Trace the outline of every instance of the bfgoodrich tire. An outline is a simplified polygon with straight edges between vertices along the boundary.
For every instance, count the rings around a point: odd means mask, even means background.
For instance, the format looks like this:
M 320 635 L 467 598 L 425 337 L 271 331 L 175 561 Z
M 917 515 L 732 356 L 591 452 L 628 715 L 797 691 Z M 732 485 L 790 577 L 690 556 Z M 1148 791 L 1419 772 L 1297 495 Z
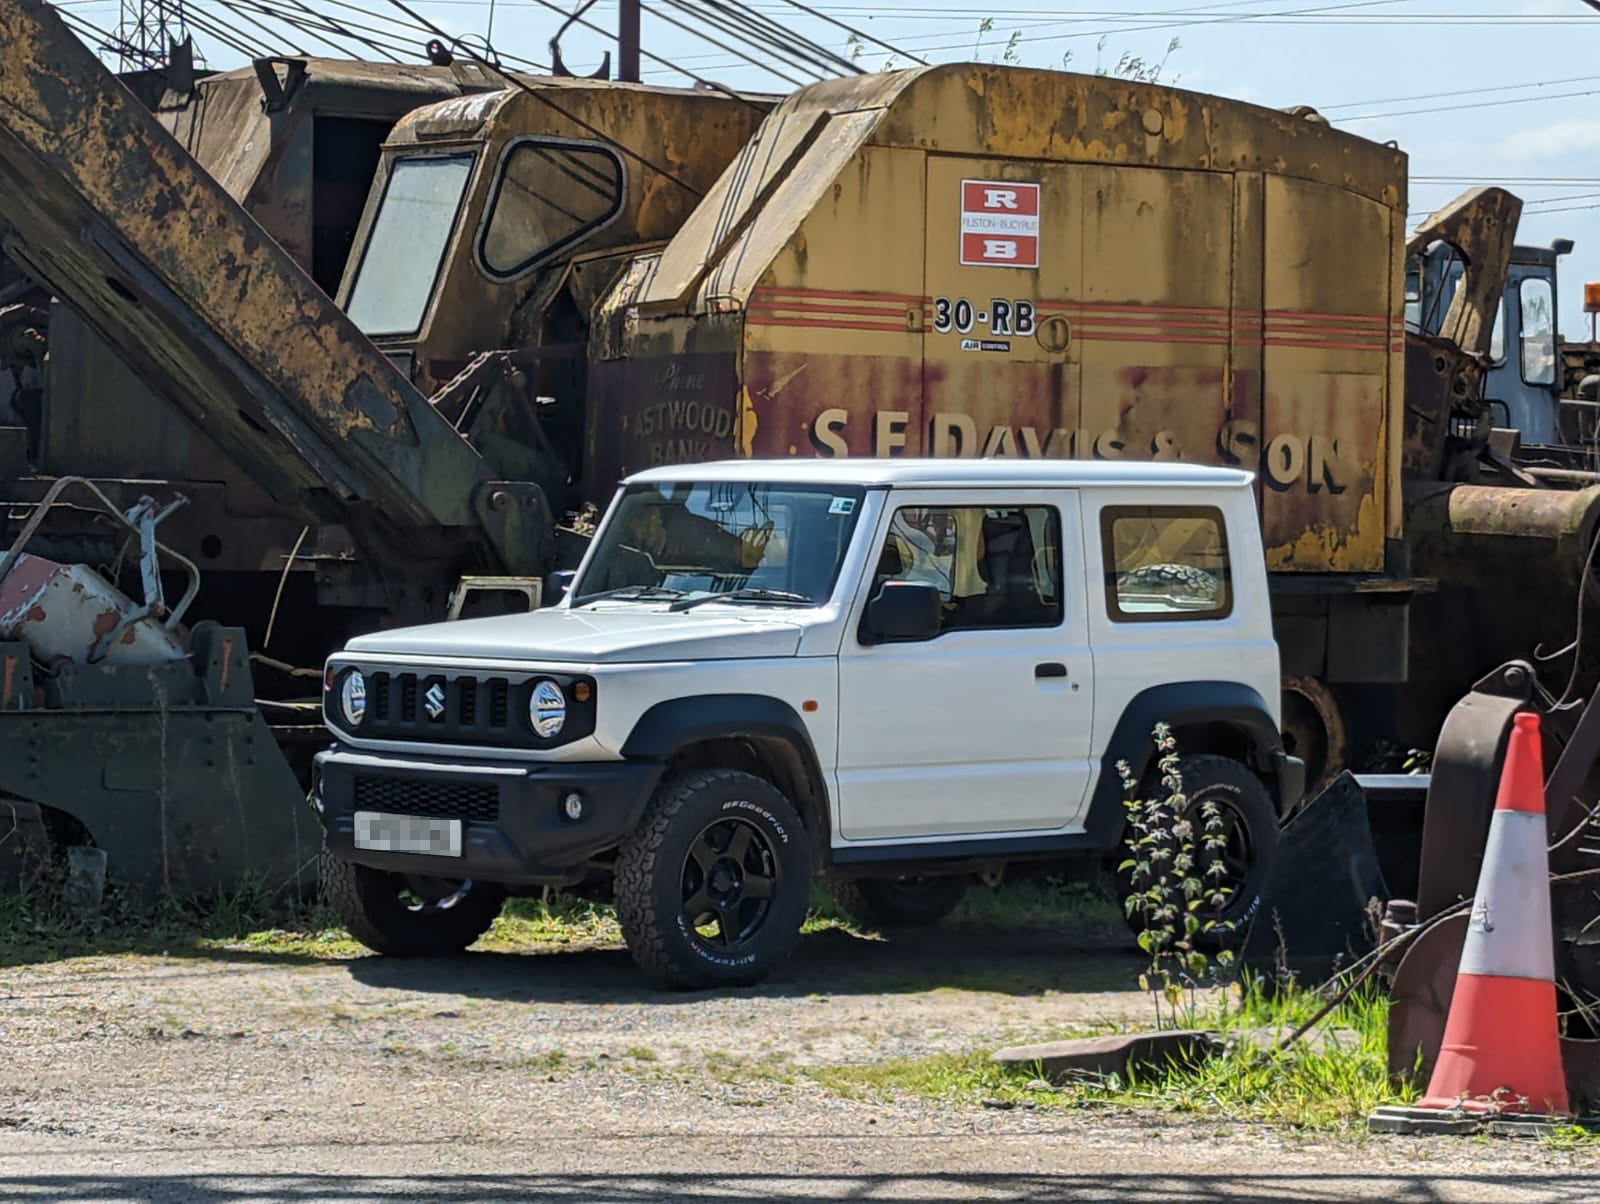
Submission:
M 488 884 L 439 879 L 412 878 L 342 861 L 323 851 L 319 865 L 319 881 L 322 897 L 357 941 L 380 954 L 402 957 L 446 956 L 463 951 L 487 931 L 499 913 L 506 897 L 502 889 Z
M 878 928 L 907 928 L 932 926 L 940 922 L 956 908 L 965 896 L 969 883 L 965 876 L 947 875 L 873 879 L 837 880 L 827 885 L 837 904 L 853 919 L 864 926 Z
M 745 773 L 727 770 L 699 770 L 667 778 L 658 788 L 641 823 L 620 848 L 615 873 L 617 915 L 627 944 L 637 964 L 659 985 L 681 989 L 753 984 L 765 977 L 793 951 L 808 906 L 811 871 L 810 856 L 800 820 L 790 802 L 770 783 Z
M 1186 816 L 1194 826 L 1193 845 L 1197 862 L 1197 876 L 1207 884 L 1217 880 L 1204 872 L 1212 860 L 1202 846 L 1204 805 L 1213 803 L 1223 824 L 1224 842 L 1219 852 L 1223 871 L 1219 885 L 1225 898 L 1221 908 L 1203 907 L 1198 915 L 1215 926 L 1195 939 L 1198 946 L 1207 950 L 1238 949 L 1243 945 L 1261 901 L 1264 884 L 1278 846 L 1279 826 L 1272 798 L 1265 784 L 1244 764 L 1231 758 L 1214 755 L 1180 756 L 1178 767 L 1188 804 Z M 1117 885 L 1124 907 L 1133 887 L 1127 874 L 1117 874 Z M 1136 933 L 1146 926 L 1141 916 L 1129 916 L 1129 923 Z M 1118 861 L 1132 855 L 1124 846 L 1119 849 Z M 1144 794 L 1161 789 L 1158 782 Z

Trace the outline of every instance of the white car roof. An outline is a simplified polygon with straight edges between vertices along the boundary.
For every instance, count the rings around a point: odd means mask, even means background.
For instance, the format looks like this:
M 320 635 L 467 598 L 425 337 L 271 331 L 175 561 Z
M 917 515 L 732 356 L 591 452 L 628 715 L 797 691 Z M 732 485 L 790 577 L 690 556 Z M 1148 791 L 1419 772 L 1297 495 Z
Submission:
M 1224 488 L 1248 488 L 1254 476 L 1247 471 L 1171 461 L 1098 461 L 1050 459 L 871 458 L 867 457 L 795 458 L 728 460 L 653 468 L 628 476 L 623 483 L 716 482 L 766 481 L 775 484 L 804 484 L 951 488 L 972 487 L 1177 486 Z

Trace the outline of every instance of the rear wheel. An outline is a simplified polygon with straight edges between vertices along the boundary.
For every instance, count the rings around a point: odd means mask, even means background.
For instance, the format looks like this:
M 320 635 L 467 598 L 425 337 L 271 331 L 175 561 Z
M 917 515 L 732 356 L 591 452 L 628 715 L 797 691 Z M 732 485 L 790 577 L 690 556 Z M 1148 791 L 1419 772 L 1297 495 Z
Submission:
M 620 848 L 615 871 L 617 915 L 628 947 L 638 965 L 661 985 L 684 989 L 751 984 L 767 976 L 794 949 L 809 901 L 810 857 L 799 818 L 789 801 L 770 783 L 744 772 L 702 769 L 669 778 L 658 787 L 643 820 Z
M 449 955 L 463 951 L 486 932 L 500 912 L 506 895 L 500 887 L 482 883 L 396 874 L 345 862 L 324 851 L 318 868 L 322 896 L 356 940 L 376 952 L 390 956 L 417 957 Z
M 894 878 L 842 880 L 829 882 L 829 891 L 841 908 L 857 922 L 869 927 L 887 928 L 932 926 L 947 917 L 965 897 L 969 883 L 965 876 L 946 875 L 942 876 L 906 876 Z
M 1213 925 L 1196 939 L 1196 945 L 1209 950 L 1241 948 L 1248 935 L 1279 840 L 1279 824 L 1270 794 L 1263 782 L 1244 764 L 1231 758 L 1213 755 L 1181 756 L 1178 765 L 1187 804 L 1184 817 L 1193 827 L 1192 846 L 1196 864 L 1194 875 L 1205 885 L 1207 894 L 1220 894 L 1220 906 L 1203 905 L 1198 914 L 1202 921 Z M 1204 815 L 1207 806 L 1215 807 L 1220 845 L 1214 852 L 1203 847 Z M 1135 886 L 1129 873 L 1118 872 L 1117 883 L 1124 910 Z M 1144 915 L 1127 917 L 1136 934 L 1152 924 Z M 1219 874 L 1208 872 L 1213 865 L 1221 866 Z M 1119 858 L 1134 855 L 1124 847 Z

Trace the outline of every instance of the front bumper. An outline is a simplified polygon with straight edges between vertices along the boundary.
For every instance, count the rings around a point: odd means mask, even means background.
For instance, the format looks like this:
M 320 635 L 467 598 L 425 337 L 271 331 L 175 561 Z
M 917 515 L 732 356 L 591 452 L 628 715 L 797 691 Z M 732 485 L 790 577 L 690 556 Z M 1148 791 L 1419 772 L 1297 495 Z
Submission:
M 566 884 L 581 879 L 586 861 L 616 846 L 639 822 L 664 766 L 654 761 L 506 763 L 435 758 L 380 756 L 337 747 L 316 755 L 314 772 L 328 852 L 342 860 L 392 872 L 510 884 Z M 462 820 L 462 857 L 450 857 L 358 849 L 354 839 L 354 817 L 357 810 Z M 563 799 L 574 791 L 584 799 L 583 816 L 576 822 L 565 817 Z

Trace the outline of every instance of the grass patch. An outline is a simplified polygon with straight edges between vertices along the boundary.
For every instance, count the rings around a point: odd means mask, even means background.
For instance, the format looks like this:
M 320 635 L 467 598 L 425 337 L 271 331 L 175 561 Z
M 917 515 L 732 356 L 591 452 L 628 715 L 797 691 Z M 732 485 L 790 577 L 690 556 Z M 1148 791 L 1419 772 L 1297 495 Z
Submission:
M 321 960 L 344 960 L 366 955 L 367 950 L 347 934 L 335 915 L 323 905 L 276 900 L 263 882 L 248 881 L 238 889 L 203 903 L 168 898 L 152 903 L 141 902 L 111 884 L 99 920 L 90 926 L 73 921 L 60 906 L 59 884 L 49 882 L 23 893 L 0 892 L 0 967 L 94 955 L 143 954 L 199 955 L 230 952 Z M 1023 928 L 1099 925 L 1122 927 L 1114 900 L 1095 887 L 1040 878 L 1007 884 L 997 890 L 975 884 L 946 924 Z M 511 900 L 475 949 L 505 953 L 623 943 L 613 907 L 564 894 Z M 824 884 L 813 885 L 811 908 L 802 931 L 812 934 L 836 930 L 860 937 L 876 936 L 841 911 Z
M 1230 1048 L 1200 1065 L 1044 1089 L 1033 1071 L 1001 1069 L 983 1053 L 896 1060 L 872 1065 L 831 1067 L 808 1072 L 820 1084 L 846 1095 L 903 1094 L 971 1105 L 988 1100 L 1044 1108 L 1077 1107 L 1094 1104 L 1272 1124 L 1353 1135 L 1364 1130 L 1365 1117 L 1380 1103 L 1403 1102 L 1410 1097 L 1389 1085 L 1387 1070 L 1386 1039 L 1387 1001 L 1378 993 L 1359 993 L 1331 1014 L 1311 1037 L 1283 1051 L 1261 1048 L 1249 1037 L 1264 1032 L 1286 1034 L 1322 1005 L 1316 992 L 1288 989 L 1273 996 L 1251 991 L 1225 1009 L 1215 1007 L 1200 1016 L 1197 1026 L 1215 1029 L 1231 1040 Z M 1334 1030 L 1339 1044 L 1320 1044 L 1316 1034 Z
M 90 926 L 75 921 L 62 909 L 58 892 L 48 884 L 23 893 L 0 893 L 0 965 L 18 965 L 88 956 L 125 954 L 192 955 L 239 953 L 318 960 L 347 960 L 370 952 L 348 934 L 334 913 L 322 904 L 277 900 L 261 883 L 248 882 L 236 890 L 204 902 L 187 902 L 168 897 L 150 904 L 134 900 L 110 886 L 100 918 Z M 538 898 L 509 899 L 500 917 L 475 947 L 486 951 L 509 952 L 622 940 L 612 908 L 559 894 L 548 903 Z
M 1059 927 L 1064 925 L 1111 928 L 1120 934 L 1126 930 L 1122 910 L 1105 884 L 1068 881 L 1048 877 L 1005 884 L 996 890 L 978 885 L 972 889 L 950 918 L 950 922 L 1033 928 Z
M 902 1058 L 871 1064 L 813 1068 L 807 1071 L 808 1077 L 839 1094 L 852 1098 L 867 1098 L 873 1095 L 907 1095 L 941 1101 L 974 1104 L 1018 1087 L 1013 1077 L 990 1060 L 987 1054 L 940 1054 L 922 1058 Z
M 109 885 L 99 918 L 89 925 L 73 919 L 62 906 L 58 885 L 48 881 L 25 892 L 0 891 L 0 965 L 11 966 L 78 957 L 124 954 L 197 955 L 228 950 L 322 958 L 350 957 L 363 950 L 347 936 L 330 911 L 322 906 L 276 899 L 265 883 L 249 879 L 237 889 L 207 901 L 185 901 L 170 897 L 148 903 Z
M 1560 1126 L 1542 1140 L 1542 1144 L 1549 1148 L 1569 1150 L 1583 1149 L 1590 1150 L 1600 1147 L 1600 1131 L 1578 1124 Z
M 499 952 L 516 952 L 539 947 L 562 947 L 620 943 L 622 938 L 613 907 L 565 894 L 553 894 L 548 901 L 535 897 L 509 899 L 491 928 L 473 948 Z
M 1051 876 L 1011 880 L 994 889 L 974 882 L 960 904 L 943 923 L 1032 929 L 1069 927 L 1080 928 L 1107 928 L 1121 934 L 1126 928 L 1119 904 L 1103 882 L 1084 883 Z M 825 883 L 814 883 L 804 932 L 840 930 L 856 935 L 871 935 L 875 930 L 862 926 L 840 907 Z

